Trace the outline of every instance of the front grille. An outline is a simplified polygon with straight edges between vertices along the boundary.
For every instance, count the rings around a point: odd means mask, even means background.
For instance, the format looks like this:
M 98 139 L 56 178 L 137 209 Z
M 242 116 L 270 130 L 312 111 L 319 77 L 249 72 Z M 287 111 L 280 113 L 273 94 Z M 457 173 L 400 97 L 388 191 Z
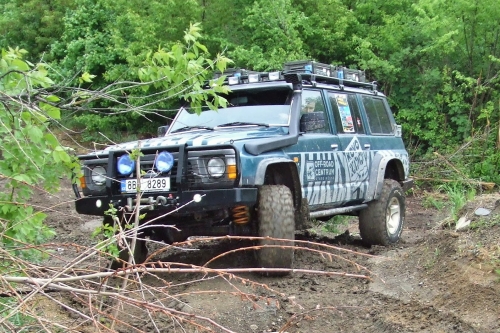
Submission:
M 218 178 L 209 177 L 207 166 L 209 160 L 214 157 L 218 157 L 225 160 L 227 156 L 236 156 L 234 148 L 225 148 L 214 150 L 202 150 L 186 149 L 183 153 L 177 150 L 161 148 L 153 151 L 143 151 L 143 155 L 140 158 L 141 175 L 151 174 L 155 177 L 170 177 L 170 191 L 197 189 L 204 189 L 227 188 L 233 187 L 236 183 L 236 179 L 228 179 L 227 175 L 225 174 Z M 170 152 L 174 158 L 174 164 L 172 169 L 168 172 L 161 173 L 156 168 L 154 164 L 157 154 L 165 150 Z M 114 169 L 111 173 L 108 169 L 108 175 L 116 174 L 112 178 L 116 179 L 112 185 L 112 193 L 120 193 L 120 181 L 124 179 L 137 178 L 137 170 L 130 175 L 124 176 L 117 174 Z M 116 169 L 116 160 L 126 152 L 113 153 L 113 168 Z M 178 170 L 183 170 L 182 175 L 178 178 Z M 184 163 L 180 168 L 178 163 Z M 184 160 L 187 155 L 187 161 Z

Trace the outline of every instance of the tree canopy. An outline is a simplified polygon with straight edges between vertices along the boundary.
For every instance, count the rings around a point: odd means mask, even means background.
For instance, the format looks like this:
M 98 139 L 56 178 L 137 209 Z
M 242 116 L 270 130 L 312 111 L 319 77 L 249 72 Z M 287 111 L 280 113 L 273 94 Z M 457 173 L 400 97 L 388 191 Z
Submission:
M 67 0 L 5 0 L 0 6 L 3 14 L 0 18 L 0 48 L 20 46 L 30 52 L 26 59 L 33 62 L 46 61 L 55 71 L 54 82 L 78 85 L 77 77 L 86 72 L 95 76 L 91 83 L 87 82 L 86 87 L 99 90 L 116 81 L 139 80 L 140 68 L 146 67 L 165 50 L 172 51 L 184 37 L 184 31 L 196 22 L 201 30 L 200 40 L 207 48 L 207 54 L 223 54 L 234 61 L 235 66 L 256 70 L 280 69 L 283 62 L 300 59 L 309 59 L 366 70 L 368 79 L 378 81 L 380 87 L 388 96 L 397 119 L 403 126 L 405 139 L 415 157 L 436 150 L 454 149 L 481 135 L 481 150 L 487 153 L 479 160 L 495 167 L 499 164 L 498 144 L 500 113 L 500 66 L 499 27 L 500 9 L 494 0 L 459 1 L 443 0 L 274 0 L 185 0 L 153 1 Z M 133 114 L 106 119 L 83 112 L 68 115 L 74 126 L 106 123 L 115 132 L 149 131 L 157 125 Z M 137 89 L 127 93 L 127 99 L 136 105 L 153 103 L 150 92 Z M 166 117 L 173 116 L 174 99 L 159 99 L 153 108 Z M 116 105 L 97 102 L 91 107 L 113 113 L 118 109 Z M 484 164 L 478 172 L 478 176 L 484 175 Z M 152 119 L 161 122 L 161 117 Z M 494 177 L 492 170 L 488 177 Z M 157 86 L 150 89 L 163 89 Z

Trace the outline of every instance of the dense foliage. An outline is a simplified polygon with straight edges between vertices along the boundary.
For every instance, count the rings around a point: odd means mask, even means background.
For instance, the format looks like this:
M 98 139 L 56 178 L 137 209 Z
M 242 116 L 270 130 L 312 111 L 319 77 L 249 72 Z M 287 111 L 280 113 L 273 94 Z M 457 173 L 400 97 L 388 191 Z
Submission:
M 0 18 L 0 48 L 20 46 L 31 51 L 28 59 L 34 61 L 42 58 L 50 62 L 61 78 L 70 79 L 86 72 L 96 75 L 89 88 L 100 89 L 116 81 L 138 80 L 140 71 L 151 59 L 151 51 L 171 50 L 178 44 L 191 22 L 200 22 L 204 37 L 203 42 L 211 55 L 222 52 L 234 61 L 236 66 L 260 70 L 279 69 L 284 61 L 309 58 L 323 62 L 365 69 L 369 79 L 378 81 L 381 89 L 388 95 L 399 123 L 403 125 L 405 139 L 415 159 L 436 151 L 450 154 L 464 144 L 461 153 L 467 155 L 467 176 L 500 182 L 497 172 L 500 163 L 499 142 L 500 110 L 500 25 L 500 8 L 494 0 L 459 1 L 452 0 L 274 0 L 210 0 L 129 1 L 89 0 L 5 0 L 0 6 L 3 14 Z M 175 99 L 161 99 L 155 102 L 150 91 L 136 90 L 127 92 L 128 105 L 156 103 L 152 108 L 158 113 L 149 117 L 150 122 L 135 112 L 114 118 L 90 115 L 82 110 L 65 120 L 74 125 L 89 126 L 93 134 L 96 128 L 114 133 L 150 132 L 165 117 L 171 116 L 175 105 Z M 96 101 L 88 106 L 108 114 L 116 112 L 119 106 L 109 102 Z
M 60 109 L 51 104 L 60 100 L 46 91 L 54 83 L 47 75 L 47 68 L 42 64 L 32 65 L 21 58 L 27 52 L 22 49 L 10 49 L 1 53 L 0 63 L 0 138 L 1 155 L 0 164 L 0 208 L 0 247 L 7 251 L 23 256 L 28 256 L 35 261 L 40 252 L 29 251 L 30 244 L 39 244 L 52 236 L 53 232 L 42 223 L 47 215 L 32 206 L 26 205 L 34 191 L 53 191 L 58 188 L 60 177 L 67 177 L 78 168 L 78 164 L 61 145 L 49 128 L 50 122 L 60 120 Z

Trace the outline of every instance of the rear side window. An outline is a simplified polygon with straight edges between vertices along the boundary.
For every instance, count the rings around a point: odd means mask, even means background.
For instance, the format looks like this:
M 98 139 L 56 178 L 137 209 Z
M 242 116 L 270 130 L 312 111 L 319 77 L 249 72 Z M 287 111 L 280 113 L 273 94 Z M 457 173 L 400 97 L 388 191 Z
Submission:
M 344 134 L 356 133 L 363 134 L 364 130 L 355 95 L 335 92 L 328 92 L 329 101 L 333 111 L 338 133 L 346 133 Z
M 386 107 L 385 103 L 382 99 L 369 96 L 363 96 L 362 99 L 368 120 L 368 122 L 370 129 L 373 134 L 392 134 L 393 132 L 391 120 L 389 116 L 389 111 Z

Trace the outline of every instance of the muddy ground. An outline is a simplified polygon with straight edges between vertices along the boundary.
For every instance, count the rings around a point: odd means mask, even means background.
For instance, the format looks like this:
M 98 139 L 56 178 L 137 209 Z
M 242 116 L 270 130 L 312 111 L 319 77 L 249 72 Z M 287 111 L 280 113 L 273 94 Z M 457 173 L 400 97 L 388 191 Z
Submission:
M 295 268 L 311 270 L 369 275 L 371 280 L 341 276 L 329 276 L 297 272 L 285 277 L 275 278 L 265 277 L 250 273 L 242 273 L 237 275 L 252 282 L 212 275 L 163 273 L 143 276 L 143 286 L 161 293 L 166 308 L 210 319 L 232 332 L 376 332 L 500 332 L 500 276 L 494 271 L 500 268 L 500 193 L 484 194 L 466 205 L 461 214 L 472 220 L 472 228 L 459 232 L 441 223 L 448 215 L 449 209 L 435 202 L 445 202 L 444 196 L 418 191 L 407 199 L 407 216 L 401 244 L 391 247 L 365 247 L 361 244 L 356 223 L 347 224 L 348 233 L 338 236 L 324 232 L 321 226 L 310 232 L 297 235 L 298 239 L 339 247 L 371 256 L 365 256 L 333 250 L 347 260 L 298 249 L 295 256 Z M 65 184 L 61 192 L 54 196 L 44 194 L 35 198 L 34 203 L 46 206 L 59 202 L 66 202 L 50 212 L 47 221 L 57 232 L 56 243 L 91 245 L 96 241 L 90 238 L 93 217 L 77 216 L 71 201 L 73 197 L 69 184 Z M 200 328 L 164 313 L 153 313 L 152 317 L 142 313 L 139 306 L 120 309 L 119 316 L 126 324 L 114 326 L 113 330 L 120 332 L 202 332 L 205 326 L 217 332 L 225 331 L 203 320 Z M 201 265 L 221 253 L 238 248 L 243 244 L 233 241 L 216 241 L 198 242 L 165 252 L 151 259 Z M 79 316 L 61 306 L 52 306 L 43 301 L 40 306 L 50 319 L 63 321 L 76 331 L 96 332 L 95 325 L 90 320 L 78 327 Z M 253 266 L 253 255 L 249 253 L 233 253 L 215 261 L 210 268 L 244 268 Z M 60 245 L 56 254 L 62 262 L 69 260 L 76 251 L 74 246 Z M 75 297 L 74 307 L 85 313 L 83 302 L 70 293 L 57 293 L 52 296 L 61 300 Z M 475 216 L 474 211 L 479 207 L 488 208 L 492 213 L 483 217 Z M 368 269 L 357 270 L 350 260 Z M 50 260 L 50 265 L 58 265 L 55 257 Z M 150 250 L 162 247 L 150 244 Z

